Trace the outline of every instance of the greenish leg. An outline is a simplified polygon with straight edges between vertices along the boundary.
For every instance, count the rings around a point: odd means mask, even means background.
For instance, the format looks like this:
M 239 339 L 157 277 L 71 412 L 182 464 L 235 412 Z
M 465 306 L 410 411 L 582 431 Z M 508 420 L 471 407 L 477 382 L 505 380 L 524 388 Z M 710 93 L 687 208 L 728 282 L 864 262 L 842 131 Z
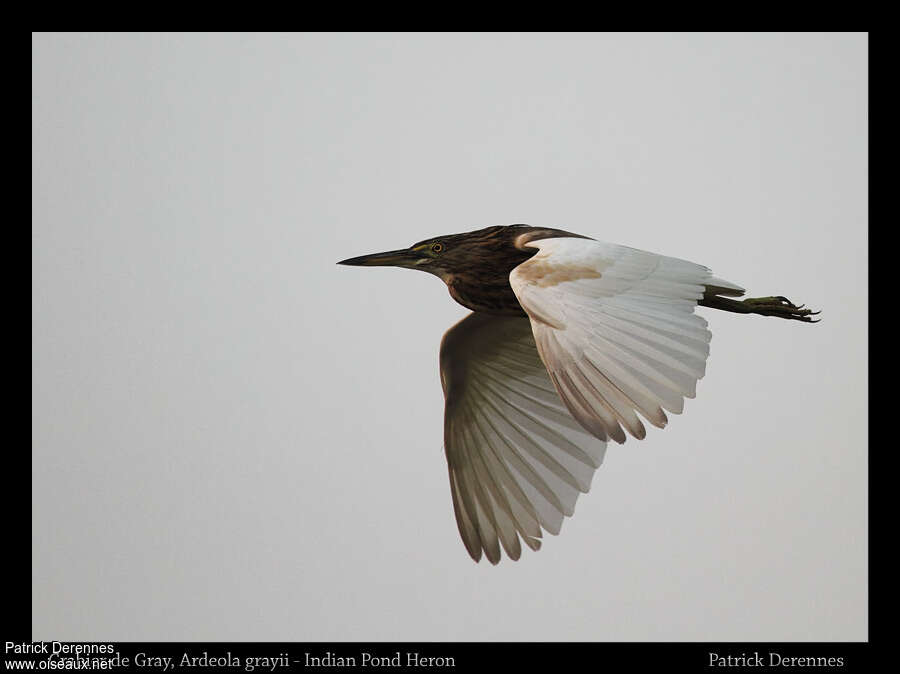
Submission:
M 797 306 L 785 297 L 781 296 L 770 296 L 772 297 L 750 298 L 741 301 L 750 312 L 767 316 L 775 316 L 788 319 L 800 320 L 806 322 L 818 322 L 818 320 L 809 318 L 820 313 L 807 308 L 803 305 Z

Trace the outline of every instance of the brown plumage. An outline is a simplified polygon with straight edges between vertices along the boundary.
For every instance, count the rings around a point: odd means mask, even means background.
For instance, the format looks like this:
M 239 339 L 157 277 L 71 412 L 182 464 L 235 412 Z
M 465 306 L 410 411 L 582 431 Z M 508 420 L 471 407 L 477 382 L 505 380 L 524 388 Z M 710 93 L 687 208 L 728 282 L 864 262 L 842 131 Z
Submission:
M 447 284 L 451 297 L 462 305 L 472 310 L 497 315 L 526 315 L 509 284 L 509 275 L 513 268 L 537 254 L 537 249 L 525 247 L 524 243 L 552 237 L 588 238 L 581 235 L 551 228 L 542 228 L 519 224 L 508 226 L 492 226 L 466 233 L 440 236 L 423 240 L 406 249 L 348 259 L 338 264 L 372 266 L 398 266 L 422 270 L 438 276 Z

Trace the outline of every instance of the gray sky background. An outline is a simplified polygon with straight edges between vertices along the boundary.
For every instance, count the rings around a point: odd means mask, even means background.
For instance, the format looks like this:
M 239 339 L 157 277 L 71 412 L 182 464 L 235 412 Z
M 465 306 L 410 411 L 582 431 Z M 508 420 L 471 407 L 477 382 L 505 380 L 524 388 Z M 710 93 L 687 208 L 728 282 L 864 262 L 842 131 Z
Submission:
M 33 639 L 140 640 L 863 640 L 867 638 L 868 37 L 864 34 L 596 35 L 510 34 L 36 35 L 32 42 L 32 247 Z M 818 326 L 702 310 L 714 334 L 706 376 L 682 414 L 641 440 L 614 445 L 559 537 L 548 536 L 541 551 L 495 567 L 470 561 L 456 531 L 442 447 L 442 401 L 437 358 L 441 334 L 465 313 L 435 277 L 406 270 L 338 267 L 340 258 L 401 247 L 433 235 L 511 223 L 548 225 L 704 264 L 757 295 L 781 294 L 824 310 Z

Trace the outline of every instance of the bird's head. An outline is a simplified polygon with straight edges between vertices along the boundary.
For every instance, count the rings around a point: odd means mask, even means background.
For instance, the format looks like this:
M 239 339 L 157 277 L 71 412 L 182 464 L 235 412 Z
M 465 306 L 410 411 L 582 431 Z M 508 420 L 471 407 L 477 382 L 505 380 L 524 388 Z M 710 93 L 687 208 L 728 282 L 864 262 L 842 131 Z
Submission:
M 537 253 L 537 248 L 526 245 L 532 240 L 553 237 L 585 237 L 556 229 L 532 227 L 527 225 L 504 226 L 493 226 L 470 232 L 435 237 L 418 242 L 408 248 L 347 259 L 338 264 L 362 266 L 393 266 L 422 270 L 437 276 L 446 283 L 453 299 L 472 310 L 507 315 L 526 315 L 509 283 L 510 271 Z
M 351 258 L 337 264 L 360 266 L 391 266 L 415 269 L 432 273 L 448 283 L 453 279 L 462 276 L 476 276 L 497 275 L 507 278 L 510 270 L 537 251 L 523 251 L 514 245 L 515 238 L 529 227 L 522 225 L 509 226 L 494 226 L 471 232 L 433 237 L 413 244 L 409 248 Z

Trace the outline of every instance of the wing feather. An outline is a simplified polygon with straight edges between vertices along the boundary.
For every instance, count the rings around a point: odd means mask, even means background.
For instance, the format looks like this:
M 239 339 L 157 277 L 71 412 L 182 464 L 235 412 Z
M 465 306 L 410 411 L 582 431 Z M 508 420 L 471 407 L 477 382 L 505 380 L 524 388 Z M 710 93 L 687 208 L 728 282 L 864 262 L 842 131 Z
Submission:
M 459 485 L 458 470 L 449 465 L 449 475 L 454 512 L 460 534 L 466 548 L 470 555 L 476 562 L 481 561 L 482 549 L 477 527 L 466 505 L 466 500 Z
M 588 492 L 594 471 L 602 464 L 606 445 L 590 435 L 567 411 L 538 353 L 528 318 L 471 314 L 447 332 L 441 346 L 441 379 L 445 396 L 445 445 L 455 517 L 460 535 L 470 556 L 477 561 L 484 555 L 493 565 L 499 562 L 502 550 L 512 560 L 520 558 L 523 542 L 534 551 L 540 549 L 543 530 L 557 535 L 565 517 L 573 514 L 578 494 Z
M 479 528 L 481 536 L 481 541 L 489 561 L 495 564 L 500 560 L 500 545 L 509 535 L 509 529 L 513 529 L 511 523 L 502 519 L 503 510 L 494 506 L 500 499 L 498 488 L 484 466 L 477 452 L 472 451 L 476 444 L 472 427 L 467 427 L 466 432 L 467 439 L 466 454 L 468 462 L 466 468 L 472 480 L 470 486 L 476 498 L 476 503 L 481 520 Z
M 743 294 L 743 288 L 713 276 L 706 267 L 678 259 L 584 238 L 547 238 L 524 243 L 539 252 L 510 272 L 510 285 L 531 320 L 536 345 L 559 395 L 574 418 L 595 437 L 625 442 L 625 430 L 638 439 L 645 437 L 646 430 L 638 415 L 660 428 L 668 422 L 664 411 L 682 413 L 685 398 L 695 397 L 697 381 L 704 376 L 711 337 L 705 320 L 693 312 L 704 293 Z

